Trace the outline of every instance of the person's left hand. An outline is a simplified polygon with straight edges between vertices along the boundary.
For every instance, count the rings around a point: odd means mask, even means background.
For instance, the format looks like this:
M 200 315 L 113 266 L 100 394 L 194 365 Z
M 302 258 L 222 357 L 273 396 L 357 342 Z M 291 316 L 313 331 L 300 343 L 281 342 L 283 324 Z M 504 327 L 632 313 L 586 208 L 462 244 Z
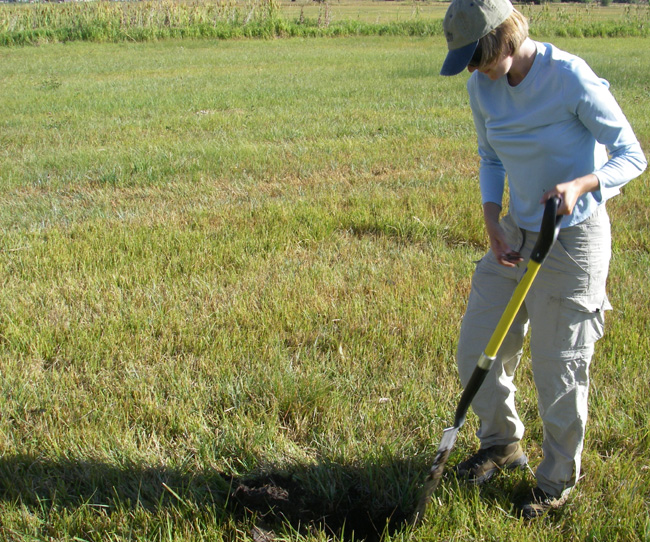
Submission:
M 590 174 L 585 176 L 577 178 L 571 181 L 559 184 L 552 189 L 548 191 L 543 195 L 540 203 L 545 204 L 547 200 L 554 196 L 557 196 L 562 200 L 558 209 L 558 215 L 570 215 L 573 211 L 578 199 L 584 194 L 588 192 L 594 191 L 599 189 L 599 182 L 598 177 L 594 174 Z

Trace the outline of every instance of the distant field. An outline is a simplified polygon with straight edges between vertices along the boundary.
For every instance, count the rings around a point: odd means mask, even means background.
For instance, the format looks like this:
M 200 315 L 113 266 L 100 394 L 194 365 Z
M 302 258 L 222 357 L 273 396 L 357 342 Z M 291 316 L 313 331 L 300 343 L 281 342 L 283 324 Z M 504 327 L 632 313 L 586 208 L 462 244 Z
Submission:
M 427 1 L 337 0 L 326 2 L 332 20 L 341 20 L 356 19 L 372 23 L 383 23 L 410 19 L 418 17 L 425 19 L 442 19 L 450 2 Z M 644 5 L 634 5 L 612 4 L 608 6 L 601 6 L 596 3 L 588 4 L 571 4 L 558 2 L 541 5 L 525 4 L 517 4 L 517 8 L 529 15 L 536 15 L 543 12 L 548 12 L 570 16 L 577 15 L 581 18 L 593 21 L 622 20 L 638 11 L 644 11 L 648 7 Z M 282 0 L 280 4 L 282 13 L 291 18 L 299 18 L 301 11 L 305 16 L 316 18 L 324 12 L 325 4 L 307 0 Z
M 475 138 L 465 91 L 466 75 L 446 79 L 437 75 L 446 50 L 442 36 L 369 36 L 253 40 L 181 39 L 111 43 L 71 42 L 0 48 L 0 535 L 2 541 L 319 541 L 385 540 L 640 541 L 650 540 L 650 404 L 647 399 L 649 364 L 650 175 L 646 172 L 608 205 L 615 236 L 609 295 L 614 307 L 593 363 L 590 421 L 584 457 L 584 478 L 561 514 L 526 526 L 514 517 L 510 501 L 533 481 L 530 472 L 510 473 L 481 491 L 445 478 L 423 525 L 413 532 L 402 520 L 412 511 L 420 482 L 435 453 L 442 430 L 450 424 L 460 391 L 453 355 L 474 264 L 487 248 L 478 199 Z M 584 57 L 609 83 L 646 150 L 650 150 L 650 58 L 647 38 L 557 38 L 555 44 Z M 524 361 L 517 378 L 520 412 L 528 427 L 524 444 L 534 467 L 540 460 L 541 429 L 528 362 Z M 476 419 L 471 415 L 449 463 L 453 464 L 475 448 Z M 412 5 L 375 3 L 370 18 L 409 17 Z
M 417 17 L 430 20 L 435 19 L 442 19 L 449 4 L 448 2 L 431 2 L 364 0 L 352 0 L 332 1 L 325 3 L 303 0 L 297 0 L 293 2 L 289 0 L 282 0 L 279 5 L 282 13 L 290 18 L 298 19 L 301 13 L 306 17 L 317 18 L 324 13 L 326 4 L 330 16 L 333 20 L 359 20 L 371 23 L 382 23 L 413 19 Z
M 250 0 L 243 2 L 178 2 L 164 0 L 139 2 L 80 2 L 17 4 L 0 4 L 0 46 L 36 44 L 77 41 L 108 42 L 134 42 L 174 38 L 195 39 L 225 39 L 295 37 L 331 37 L 372 35 L 433 36 L 442 34 L 441 21 L 446 7 L 445 3 L 372 1 L 318 3 L 305 1 L 277 3 L 273 0 Z M 587 4 L 546 4 L 542 6 L 518 6 L 531 20 L 531 33 L 536 36 L 605 37 L 648 37 L 650 33 L 650 8 L 646 5 L 619 5 L 604 7 Z

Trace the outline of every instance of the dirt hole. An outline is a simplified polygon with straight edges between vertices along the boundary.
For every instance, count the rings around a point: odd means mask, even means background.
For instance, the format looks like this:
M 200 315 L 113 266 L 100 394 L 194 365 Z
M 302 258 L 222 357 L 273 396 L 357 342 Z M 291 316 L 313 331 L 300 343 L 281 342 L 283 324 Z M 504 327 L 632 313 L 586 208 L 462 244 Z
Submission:
M 232 491 L 233 503 L 238 513 L 254 515 L 261 521 L 251 534 L 253 538 L 259 542 L 265 542 L 274 540 L 273 529 L 287 523 L 300 532 L 306 533 L 317 530 L 326 532 L 346 540 L 373 542 L 379 542 L 384 534 L 393 534 L 405 526 L 408 515 L 397 507 L 385 507 L 374 508 L 363 490 L 351 488 L 338 498 L 335 506 L 326 502 L 323 498 L 308 491 L 291 477 L 267 476 L 238 482 Z

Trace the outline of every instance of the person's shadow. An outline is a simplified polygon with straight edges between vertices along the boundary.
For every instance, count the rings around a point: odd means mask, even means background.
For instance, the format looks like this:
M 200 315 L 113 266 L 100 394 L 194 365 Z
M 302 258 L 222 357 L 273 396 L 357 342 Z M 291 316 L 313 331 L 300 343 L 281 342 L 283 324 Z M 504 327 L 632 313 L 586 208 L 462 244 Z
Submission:
M 255 518 L 255 540 L 273 540 L 273 531 L 288 525 L 297 532 L 308 532 L 318 529 L 346 540 L 379 541 L 385 533 L 393 534 L 408 527 L 408 521 L 415 507 L 418 490 L 427 466 L 416 461 L 392 460 L 353 467 L 330 462 L 294 466 L 290 469 L 272 471 L 238 478 L 211 471 L 195 471 L 127 463 L 119 465 L 84 459 L 61 459 L 53 460 L 26 455 L 0 457 L 0 500 L 19 503 L 26 507 L 41 511 L 43 506 L 74 509 L 84 506 L 97 506 L 109 511 L 142 508 L 150 510 L 183 506 L 210 507 L 217 518 Z

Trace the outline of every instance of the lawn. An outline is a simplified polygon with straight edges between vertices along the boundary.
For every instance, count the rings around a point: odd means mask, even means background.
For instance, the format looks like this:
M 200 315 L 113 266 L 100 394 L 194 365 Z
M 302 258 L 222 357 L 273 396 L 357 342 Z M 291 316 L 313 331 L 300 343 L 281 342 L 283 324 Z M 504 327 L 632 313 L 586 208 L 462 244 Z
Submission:
M 512 515 L 511 498 L 532 482 L 531 472 L 510 473 L 481 491 L 444 479 L 423 525 L 414 530 L 403 524 L 461 392 L 453 355 L 473 265 L 486 248 L 477 189 L 475 139 L 464 86 L 466 77 L 442 78 L 437 75 L 446 48 L 441 37 L 368 36 L 362 37 L 267 40 L 168 40 L 144 43 L 59 43 L 0 49 L 0 251 L 0 385 L 0 536 L 9 541 L 53 540 L 138 541 L 377 539 L 387 525 L 384 540 L 647 540 L 650 535 L 650 409 L 646 394 L 649 349 L 648 282 L 650 255 L 648 172 L 628 185 L 609 206 L 615 242 L 609 285 L 608 334 L 598 345 L 592 371 L 591 417 L 583 461 L 584 476 L 566 508 L 556 516 L 526 526 Z M 611 86 L 647 152 L 650 147 L 650 59 L 645 38 L 553 38 L 554 44 L 583 56 Z M 528 427 L 524 444 L 534 466 L 539 462 L 541 431 L 529 367 L 525 363 L 518 376 L 520 412 Z M 474 450 L 476 419 L 471 415 L 449 463 Z

